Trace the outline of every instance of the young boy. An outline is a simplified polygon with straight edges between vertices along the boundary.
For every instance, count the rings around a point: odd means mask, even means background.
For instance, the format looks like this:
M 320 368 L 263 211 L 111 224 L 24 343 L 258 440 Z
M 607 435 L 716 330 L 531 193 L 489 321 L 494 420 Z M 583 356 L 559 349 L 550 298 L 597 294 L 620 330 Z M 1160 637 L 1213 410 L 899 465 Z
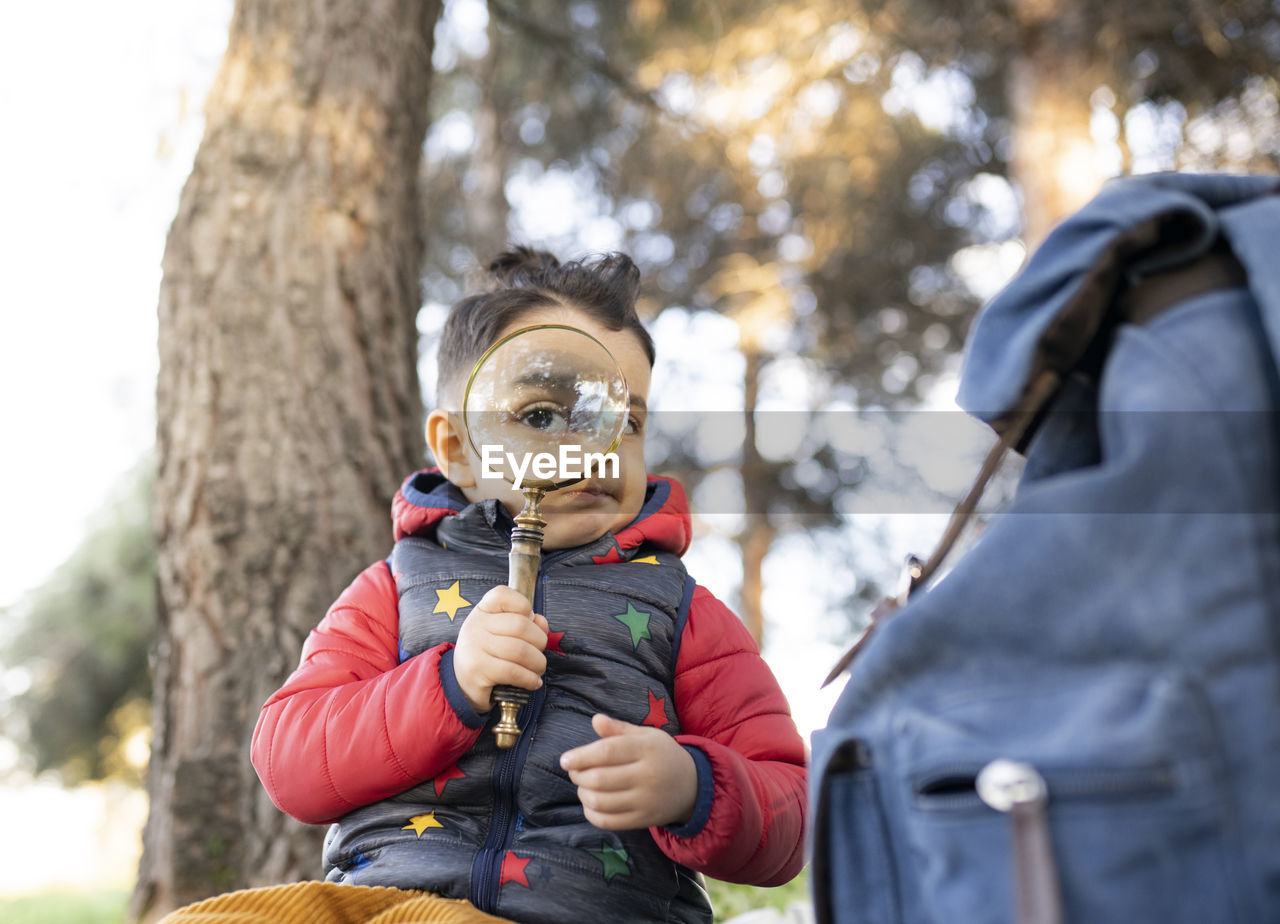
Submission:
M 441 469 L 417 472 L 404 483 L 392 506 L 396 543 L 389 557 L 361 573 L 307 639 L 300 666 L 263 708 L 252 743 L 252 762 L 276 805 L 304 823 L 331 823 L 324 850 L 325 879 L 332 883 L 420 890 L 469 901 L 481 910 L 521 922 L 712 920 L 699 874 L 761 885 L 786 883 L 802 868 L 805 801 L 804 748 L 781 691 L 740 620 L 686 574 L 679 560 L 690 541 L 690 514 L 678 483 L 646 476 L 642 443 L 653 347 L 634 310 L 639 270 L 622 254 L 562 265 L 551 256 L 520 248 L 493 261 L 497 286 L 453 306 L 439 349 L 439 401 L 427 422 L 428 443 Z M 546 495 L 543 561 L 533 604 L 505 585 L 511 526 L 522 496 L 506 483 L 480 477 L 482 465 L 460 429 L 459 408 L 468 373 L 485 350 L 511 331 L 545 322 L 578 327 L 600 340 L 614 355 L 629 385 L 632 406 L 616 477 L 594 477 Z M 497 683 L 532 690 L 515 747 L 500 751 L 493 741 L 490 696 Z

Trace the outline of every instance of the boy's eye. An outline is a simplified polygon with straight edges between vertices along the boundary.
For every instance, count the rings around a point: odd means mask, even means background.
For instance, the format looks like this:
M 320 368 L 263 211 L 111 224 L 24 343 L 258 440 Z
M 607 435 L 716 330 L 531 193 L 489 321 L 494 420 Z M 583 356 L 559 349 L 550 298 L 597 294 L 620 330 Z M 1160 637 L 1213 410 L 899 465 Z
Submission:
M 640 434 L 643 429 L 643 421 L 633 415 L 628 417 L 625 433 L 631 435 Z
M 524 408 L 517 412 L 515 416 L 518 421 L 526 426 L 540 431 L 549 432 L 563 430 L 567 428 L 567 418 L 559 406 L 548 403 L 539 403 Z

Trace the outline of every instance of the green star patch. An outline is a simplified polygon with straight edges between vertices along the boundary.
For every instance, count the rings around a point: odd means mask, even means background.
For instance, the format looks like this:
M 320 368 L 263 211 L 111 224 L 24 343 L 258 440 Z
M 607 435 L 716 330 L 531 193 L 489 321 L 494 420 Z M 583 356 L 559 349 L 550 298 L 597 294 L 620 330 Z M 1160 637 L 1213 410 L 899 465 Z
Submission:
M 593 850 L 585 851 L 601 861 L 603 865 L 603 873 L 606 880 L 610 880 L 616 875 L 631 875 L 628 851 L 602 844 L 601 849 L 597 851 Z
M 633 645 L 636 649 L 642 639 L 651 639 L 649 627 L 650 614 L 636 609 L 632 603 L 628 602 L 626 613 L 613 616 L 629 628 Z

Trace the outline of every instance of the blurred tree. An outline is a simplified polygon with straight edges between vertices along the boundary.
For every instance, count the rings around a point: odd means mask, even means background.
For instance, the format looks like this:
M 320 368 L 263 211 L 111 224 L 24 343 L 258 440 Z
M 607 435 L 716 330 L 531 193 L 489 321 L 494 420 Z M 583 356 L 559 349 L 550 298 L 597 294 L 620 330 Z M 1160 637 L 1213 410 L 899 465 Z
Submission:
M 819 439 L 808 439 L 793 458 L 772 461 L 754 401 L 777 370 L 803 356 L 815 406 L 911 407 L 928 393 L 955 356 L 980 295 L 969 282 L 992 271 L 998 243 L 1021 236 L 1031 245 L 1115 172 L 1177 166 L 1275 168 L 1276 63 L 1280 31 L 1273 6 L 1259 0 L 1183 10 L 1037 0 L 985 1 L 959 8 L 925 0 L 782 3 L 736 0 L 689 4 L 636 0 L 621 4 L 577 0 L 489 0 L 488 48 L 502 41 L 501 62 L 461 52 L 447 61 L 437 85 L 443 113 L 428 145 L 437 208 L 478 185 L 467 144 L 448 144 L 477 100 L 502 99 L 504 155 L 512 234 L 560 250 L 617 246 L 634 254 L 646 272 L 650 315 L 670 306 L 719 311 L 739 324 L 746 403 L 737 478 L 748 515 L 739 538 L 745 564 L 740 611 L 759 638 L 762 561 L 779 530 L 830 520 L 866 473 L 865 464 Z M 444 305 L 453 300 L 466 270 L 487 258 L 463 233 L 444 235 L 427 257 L 427 294 Z M 689 441 L 671 440 L 672 454 L 659 465 L 695 487 L 710 467 L 688 449 Z M 1173 145 L 1161 126 L 1171 119 L 1181 126 Z M 448 6 L 474 11 L 475 3 L 457 0 Z M 465 216 L 461 201 L 444 215 Z
M 1230 0 L 1214 3 L 1116 5 L 1099 0 L 983 0 L 959 6 L 927 0 L 863 0 L 877 30 L 914 51 L 933 68 L 998 75 L 995 88 L 1007 109 L 1012 175 L 1023 195 L 1025 242 L 1034 247 L 1057 221 L 1091 197 L 1101 181 L 1122 171 L 1183 168 L 1275 171 L 1279 165 L 1276 64 L 1280 59 L 1280 9 L 1267 0 Z
M 227 50 L 207 103 L 205 132 L 167 240 L 160 297 L 156 509 L 160 613 L 149 787 L 150 813 L 131 914 L 145 920 L 213 892 L 316 875 L 320 830 L 292 822 L 272 806 L 248 762 L 247 744 L 259 707 L 295 665 L 304 637 L 347 582 L 388 547 L 387 509 L 396 485 L 423 457 L 416 335 L 422 236 L 417 183 L 427 112 L 436 0 L 324 1 L 238 0 Z
M 26 689 L 14 696 L 4 715 L 4 734 L 21 745 L 34 773 L 54 771 L 69 785 L 111 777 L 139 783 L 138 769 L 124 750 L 129 738 L 144 728 L 151 691 L 147 653 L 156 632 L 155 553 L 151 530 L 152 466 L 149 459 L 125 479 L 114 498 L 94 516 L 92 528 L 69 559 L 29 597 L 0 613 L 0 623 L 10 627 L 0 658 L 7 669 L 20 671 L 27 677 Z
M 744 400 L 736 479 L 747 515 L 738 539 L 745 568 L 739 609 L 757 639 L 763 635 L 762 566 L 773 539 L 803 512 L 805 525 L 833 521 L 835 497 L 855 487 L 863 470 L 815 442 L 804 456 L 834 475 L 821 486 L 784 477 L 800 459 L 781 461 L 760 450 L 769 437 L 757 423 L 756 398 L 776 363 L 802 355 L 824 393 L 871 404 L 913 404 L 952 357 L 975 302 L 950 264 L 955 251 L 988 233 L 977 226 L 984 207 L 968 186 L 977 174 L 1003 172 L 985 123 L 952 111 L 947 131 L 925 125 L 908 105 L 889 112 L 881 101 L 893 88 L 896 57 L 849 4 L 736 2 L 689 4 L 490 0 L 485 55 L 458 42 L 436 85 L 439 115 L 428 142 L 429 207 L 447 229 L 427 252 L 427 297 L 446 305 L 460 293 L 466 271 L 490 257 L 464 225 L 476 189 L 493 189 L 490 158 L 471 156 L 486 121 L 470 113 L 505 112 L 501 130 L 510 232 L 561 252 L 580 253 L 585 239 L 633 253 L 649 281 L 642 309 L 651 317 L 667 306 L 719 311 L 739 326 Z M 679 439 L 657 468 L 678 474 L 694 491 L 711 468 Z M 968 202 L 967 222 L 946 219 L 950 202 Z

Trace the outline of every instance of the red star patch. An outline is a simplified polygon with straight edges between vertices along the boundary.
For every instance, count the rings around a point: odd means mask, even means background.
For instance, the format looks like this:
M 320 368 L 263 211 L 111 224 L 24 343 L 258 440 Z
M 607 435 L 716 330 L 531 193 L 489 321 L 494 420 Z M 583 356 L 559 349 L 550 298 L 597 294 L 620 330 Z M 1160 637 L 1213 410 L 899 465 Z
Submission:
M 527 888 L 530 888 L 525 869 L 532 858 L 520 858 L 513 853 L 508 852 L 504 857 L 501 869 L 499 886 L 508 882 L 515 882 Z
M 433 781 L 436 795 L 441 796 L 446 785 L 449 780 L 457 778 L 464 778 L 465 774 L 455 765 L 435 777 Z
M 667 724 L 668 718 L 665 709 L 665 699 L 657 697 L 652 691 L 649 691 L 649 713 L 641 724 L 648 725 L 661 729 Z
M 597 564 L 602 564 L 623 563 L 624 561 L 616 544 L 606 555 L 600 556 L 592 556 L 592 561 Z
M 565 653 L 561 647 L 560 644 L 565 634 L 564 632 L 550 632 L 548 635 L 548 640 L 546 648 L 546 652 L 552 652 L 564 655 Z

